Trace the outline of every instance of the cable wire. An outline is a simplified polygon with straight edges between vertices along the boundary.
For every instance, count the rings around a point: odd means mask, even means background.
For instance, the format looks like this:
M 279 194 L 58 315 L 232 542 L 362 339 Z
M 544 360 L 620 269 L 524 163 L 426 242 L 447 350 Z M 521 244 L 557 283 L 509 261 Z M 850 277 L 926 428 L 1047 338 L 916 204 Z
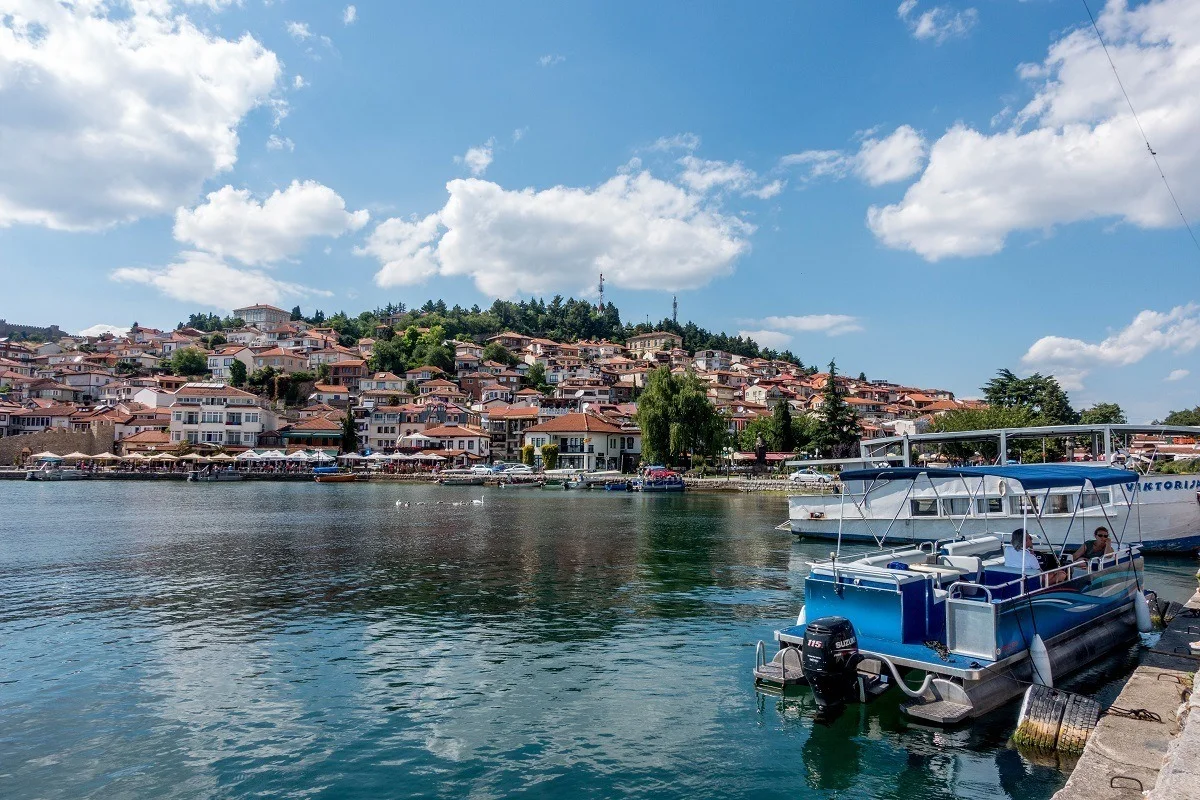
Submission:
M 1087 0 L 1081 0 L 1098 40 L 1100 43 L 1131 113 L 1167 191 L 1194 245 L 1200 252 L 1200 241 L 1197 237 L 1171 187 L 1155 151 L 1152 147 L 1129 96 L 1124 86 L 1106 43 L 1101 33 Z

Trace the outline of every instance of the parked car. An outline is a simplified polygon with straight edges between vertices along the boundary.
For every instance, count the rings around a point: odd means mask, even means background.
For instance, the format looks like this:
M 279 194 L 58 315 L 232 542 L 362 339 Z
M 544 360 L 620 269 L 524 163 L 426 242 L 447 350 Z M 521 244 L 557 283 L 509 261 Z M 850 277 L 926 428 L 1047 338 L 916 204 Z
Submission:
M 473 465 L 470 469 L 471 474 L 476 475 L 492 475 L 495 471 L 494 467 L 489 465 L 481 465 Z
M 810 468 L 803 468 L 797 470 L 789 475 L 788 479 L 793 482 L 809 485 L 826 485 L 832 483 L 833 479 L 828 475 L 816 471 Z
M 525 475 L 533 473 L 533 469 L 527 465 L 523 464 L 512 464 L 505 467 L 504 474 L 509 475 Z

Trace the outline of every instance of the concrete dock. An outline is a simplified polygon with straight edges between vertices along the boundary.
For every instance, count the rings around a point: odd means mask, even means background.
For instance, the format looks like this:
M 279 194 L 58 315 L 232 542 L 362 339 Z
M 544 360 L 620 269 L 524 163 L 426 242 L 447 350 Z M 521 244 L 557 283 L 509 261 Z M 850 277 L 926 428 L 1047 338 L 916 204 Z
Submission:
M 1095 800 L 1144 796 L 1153 800 L 1195 800 L 1200 797 L 1200 697 L 1193 698 L 1191 692 L 1200 657 L 1191 653 L 1188 643 L 1200 640 L 1200 590 L 1169 625 L 1154 648 L 1148 652 L 1108 711 L 1103 715 L 1065 786 L 1054 796 L 1054 800 Z

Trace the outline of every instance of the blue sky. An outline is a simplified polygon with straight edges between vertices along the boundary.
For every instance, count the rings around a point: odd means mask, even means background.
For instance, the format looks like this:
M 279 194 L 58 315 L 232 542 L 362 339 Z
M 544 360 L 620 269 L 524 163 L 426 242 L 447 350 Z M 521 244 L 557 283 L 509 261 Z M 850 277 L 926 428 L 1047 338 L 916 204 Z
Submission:
M 173 325 L 189 313 L 260 301 L 355 312 L 391 301 L 489 304 L 496 296 L 581 295 L 606 271 L 607 295 L 630 321 L 665 317 L 678 293 L 681 315 L 713 330 L 748 331 L 815 364 L 836 357 L 844 370 L 973 395 L 996 369 L 1053 372 L 1070 388 L 1075 405 L 1117 400 L 1140 422 L 1200 402 L 1199 252 L 1179 222 L 1078 2 L 1071 0 L 777 4 L 605 3 L 440 4 L 299 2 L 142 0 L 57 7 L 31 0 L 0 0 L 0 110 L 0 140 L 9 143 L 0 171 L 0 317 L 79 330 L 99 323 Z M 1178 0 L 1106 5 L 1092 0 L 1127 87 L 1186 213 L 1200 220 L 1199 4 Z

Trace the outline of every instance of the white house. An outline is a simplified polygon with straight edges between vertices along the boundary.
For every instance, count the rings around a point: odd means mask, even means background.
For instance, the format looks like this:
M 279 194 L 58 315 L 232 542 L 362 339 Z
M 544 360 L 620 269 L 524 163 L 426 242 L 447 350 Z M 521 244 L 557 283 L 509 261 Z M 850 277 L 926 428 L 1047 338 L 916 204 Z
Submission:
M 234 316 L 240 318 L 248 325 L 253 325 L 262 329 L 266 327 L 273 327 L 291 321 L 291 313 L 267 304 L 256 304 L 251 306 L 232 310 Z
M 230 369 L 234 361 L 239 361 L 244 364 L 248 373 L 254 370 L 255 357 L 253 351 L 247 347 L 235 344 L 225 346 L 208 354 L 208 368 L 214 380 L 226 383 L 232 379 Z
M 256 445 L 259 434 L 266 430 L 274 430 L 274 415 L 260 406 L 258 398 L 253 394 L 219 383 L 188 383 L 175 392 L 169 425 L 170 441 L 174 444 L 186 441 L 191 443 L 250 448 Z
M 559 448 L 559 467 L 584 470 L 617 469 L 632 471 L 640 460 L 642 436 L 639 430 L 632 427 L 627 429 L 593 414 L 576 412 L 563 414 L 525 429 L 524 442 L 534 447 L 540 459 L 540 448 L 548 444 L 556 444 Z

